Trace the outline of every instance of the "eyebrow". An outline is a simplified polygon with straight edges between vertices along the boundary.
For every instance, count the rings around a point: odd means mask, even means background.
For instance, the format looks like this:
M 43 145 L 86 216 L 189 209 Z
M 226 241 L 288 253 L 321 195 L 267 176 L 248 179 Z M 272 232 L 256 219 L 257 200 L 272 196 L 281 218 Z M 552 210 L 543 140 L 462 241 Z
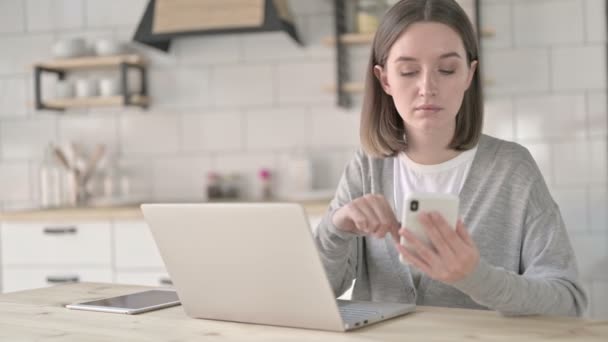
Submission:
M 448 52 L 450 53 L 446 53 L 439 56 L 439 59 L 443 59 L 452 57 L 463 58 L 456 52 Z M 395 61 L 395 62 L 406 61 L 417 61 L 417 59 L 413 57 L 405 56 L 399 56 Z

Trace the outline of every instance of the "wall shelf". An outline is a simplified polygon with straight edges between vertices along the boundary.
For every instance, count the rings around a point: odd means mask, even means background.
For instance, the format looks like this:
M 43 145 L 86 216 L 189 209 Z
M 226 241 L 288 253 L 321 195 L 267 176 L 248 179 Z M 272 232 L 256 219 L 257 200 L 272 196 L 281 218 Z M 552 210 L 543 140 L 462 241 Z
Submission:
M 138 106 L 143 108 L 147 108 L 149 101 L 147 90 L 147 77 L 146 62 L 141 56 L 132 54 L 127 55 L 105 56 L 94 56 L 60 59 L 51 60 L 34 64 L 35 108 L 38 110 L 56 110 L 61 111 L 72 108 L 104 106 Z M 42 100 L 41 78 L 43 73 L 56 74 L 59 80 L 64 80 L 69 71 L 96 68 L 117 68 L 120 73 L 120 79 L 122 92 L 119 96 L 102 97 L 57 99 Z M 141 76 L 141 90 L 140 94 L 131 95 L 127 94 L 128 90 L 128 69 L 135 69 L 139 71 Z
M 43 104 L 47 107 L 50 107 L 58 109 L 66 109 L 87 107 L 108 106 L 120 106 L 125 104 L 123 96 L 112 96 L 108 97 L 93 97 L 81 98 L 59 99 L 53 99 L 45 100 Z M 147 96 L 135 95 L 128 96 L 128 103 L 134 105 L 142 106 L 147 105 L 149 100 Z
M 105 56 L 101 57 L 97 56 L 79 57 L 75 58 L 57 59 L 45 62 L 35 64 L 34 67 L 40 67 L 52 69 L 68 70 L 83 69 L 106 67 L 117 67 L 122 63 L 126 63 L 132 65 L 145 66 L 145 61 L 140 55 L 119 55 L 115 56 Z

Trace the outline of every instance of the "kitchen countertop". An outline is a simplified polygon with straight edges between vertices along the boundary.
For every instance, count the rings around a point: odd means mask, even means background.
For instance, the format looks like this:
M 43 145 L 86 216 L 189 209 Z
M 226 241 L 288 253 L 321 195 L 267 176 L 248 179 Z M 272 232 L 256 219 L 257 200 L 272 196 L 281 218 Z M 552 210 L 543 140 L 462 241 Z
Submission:
M 55 221 L 110 220 L 143 220 L 143 216 L 138 205 L 131 205 L 129 206 L 105 207 L 79 207 L 73 208 L 43 209 L 25 210 L 5 212 L 0 212 L 0 221 L 4 222 Z M 298 203 L 302 204 L 309 216 L 321 216 L 326 212 L 330 199 L 325 200 L 303 201 Z
M 560 317 L 524 317 L 508 318 L 491 311 L 418 306 L 414 313 L 347 333 L 341 333 L 237 323 L 189 318 L 179 306 L 137 315 L 128 315 L 70 310 L 64 308 L 64 304 L 125 294 L 149 289 L 143 286 L 89 283 L 78 283 L 5 294 L 0 296 L 0 340 L 12 341 L 16 340 L 89 341 L 204 341 L 208 340 L 239 341 L 405 341 L 608 341 L 608 321 L 597 321 Z

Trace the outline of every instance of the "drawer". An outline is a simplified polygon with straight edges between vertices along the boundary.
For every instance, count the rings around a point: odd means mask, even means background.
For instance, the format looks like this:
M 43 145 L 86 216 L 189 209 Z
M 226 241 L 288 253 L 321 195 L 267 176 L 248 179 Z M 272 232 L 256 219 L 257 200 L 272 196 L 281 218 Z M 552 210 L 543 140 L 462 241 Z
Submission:
M 45 287 L 71 282 L 96 282 L 111 283 L 113 279 L 112 269 L 109 267 L 91 268 L 87 267 L 45 267 L 41 268 L 35 267 L 4 267 L 2 277 L 2 292 L 9 292 L 30 289 Z
M 137 272 L 117 271 L 115 278 L 116 283 L 121 284 L 137 285 L 154 286 L 171 286 L 172 284 L 168 275 L 164 270 L 145 272 Z
M 60 223 L 55 224 L 35 223 L 6 223 L 2 225 L 1 236 L 2 265 L 33 265 L 37 266 L 52 265 L 111 265 L 111 227 L 109 223 L 76 223 L 72 224 Z
M 120 221 L 114 223 L 115 264 L 117 269 L 132 268 L 151 268 L 164 269 L 165 267 L 152 235 L 145 221 Z

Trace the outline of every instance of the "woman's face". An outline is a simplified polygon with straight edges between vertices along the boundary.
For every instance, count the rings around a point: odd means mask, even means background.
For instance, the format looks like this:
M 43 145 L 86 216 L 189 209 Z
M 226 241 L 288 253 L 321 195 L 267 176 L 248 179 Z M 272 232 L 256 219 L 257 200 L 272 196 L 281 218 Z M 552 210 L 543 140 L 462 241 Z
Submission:
M 393 98 L 394 104 L 404 122 L 406 130 L 414 130 L 422 132 L 430 132 L 440 130 L 452 135 L 455 127 L 455 118 L 461 106 L 464 94 L 471 82 L 477 65 L 475 60 L 469 67 L 464 46 L 459 34 L 445 24 L 430 22 L 421 22 L 413 24 L 399 37 L 391 48 L 384 67 L 375 66 L 374 73 L 380 81 L 385 92 Z

